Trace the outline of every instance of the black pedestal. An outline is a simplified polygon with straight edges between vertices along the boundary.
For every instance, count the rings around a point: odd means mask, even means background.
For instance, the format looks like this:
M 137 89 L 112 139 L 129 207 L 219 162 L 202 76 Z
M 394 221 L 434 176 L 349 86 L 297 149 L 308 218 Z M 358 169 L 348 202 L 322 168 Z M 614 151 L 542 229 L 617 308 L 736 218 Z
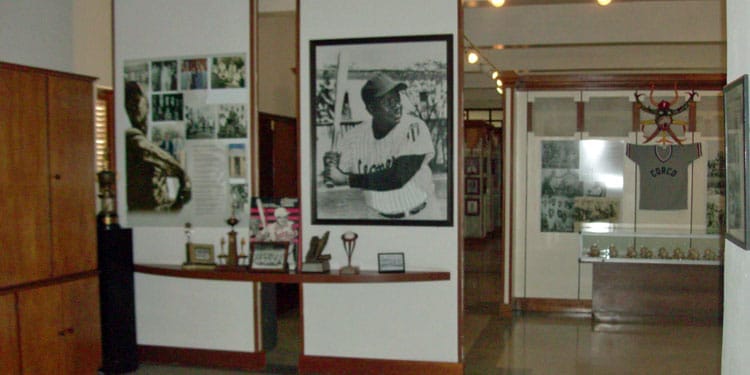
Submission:
M 101 226 L 98 230 L 98 257 L 100 276 L 100 300 L 101 312 L 103 365 L 100 371 L 106 374 L 114 374 L 132 372 L 138 368 L 134 297 L 134 273 L 132 249 L 132 230 L 111 226 L 107 227 Z

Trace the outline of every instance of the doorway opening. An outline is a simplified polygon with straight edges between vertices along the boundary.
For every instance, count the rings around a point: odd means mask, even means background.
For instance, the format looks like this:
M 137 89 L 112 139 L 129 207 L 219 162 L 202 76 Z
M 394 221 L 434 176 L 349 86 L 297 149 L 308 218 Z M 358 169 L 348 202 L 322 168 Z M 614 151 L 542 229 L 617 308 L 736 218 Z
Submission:
M 504 264 L 505 254 L 503 236 L 503 183 L 502 179 L 503 123 L 503 109 L 464 109 L 464 175 L 465 179 L 464 200 L 465 207 L 464 230 L 464 310 L 471 313 L 500 314 L 504 299 Z

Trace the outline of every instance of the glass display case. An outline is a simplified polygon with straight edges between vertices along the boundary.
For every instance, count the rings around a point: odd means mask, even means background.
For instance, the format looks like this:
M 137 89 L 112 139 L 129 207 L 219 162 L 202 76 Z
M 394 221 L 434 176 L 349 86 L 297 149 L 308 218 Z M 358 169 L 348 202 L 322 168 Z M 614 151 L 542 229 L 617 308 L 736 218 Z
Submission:
M 647 226 L 639 225 L 637 229 L 632 226 L 626 226 L 621 224 L 601 223 L 588 223 L 581 226 L 580 237 L 580 261 L 584 263 L 610 262 L 621 263 L 678 264 L 703 265 L 718 265 L 722 263 L 723 257 L 723 239 L 720 235 L 688 233 L 686 228 Z

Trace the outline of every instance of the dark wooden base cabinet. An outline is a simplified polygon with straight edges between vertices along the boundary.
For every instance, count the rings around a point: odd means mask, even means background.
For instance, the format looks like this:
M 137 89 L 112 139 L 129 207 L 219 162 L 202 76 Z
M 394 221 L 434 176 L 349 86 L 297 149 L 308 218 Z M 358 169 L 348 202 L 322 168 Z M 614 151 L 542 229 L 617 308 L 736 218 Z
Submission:
M 694 324 L 708 324 L 720 322 L 722 317 L 723 267 L 718 265 L 667 264 L 602 262 L 593 264 L 593 281 L 592 312 L 596 323 L 613 323 L 632 322 L 637 323 L 660 322 L 674 322 Z
M 97 231 L 98 255 L 100 278 L 100 297 L 102 333 L 102 346 L 103 358 L 101 372 L 108 374 L 116 374 L 132 372 L 138 368 L 134 294 L 134 283 L 132 241 L 132 229 L 100 226 Z

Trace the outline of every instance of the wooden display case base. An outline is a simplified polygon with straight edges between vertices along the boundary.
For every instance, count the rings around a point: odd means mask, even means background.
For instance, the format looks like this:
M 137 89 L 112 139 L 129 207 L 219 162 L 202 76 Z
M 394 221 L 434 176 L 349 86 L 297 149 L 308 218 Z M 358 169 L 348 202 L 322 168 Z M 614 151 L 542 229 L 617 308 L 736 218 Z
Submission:
M 723 267 L 716 265 L 616 263 L 594 263 L 593 268 L 593 283 L 592 312 L 595 323 L 671 323 L 700 324 L 719 323 L 722 317 Z

